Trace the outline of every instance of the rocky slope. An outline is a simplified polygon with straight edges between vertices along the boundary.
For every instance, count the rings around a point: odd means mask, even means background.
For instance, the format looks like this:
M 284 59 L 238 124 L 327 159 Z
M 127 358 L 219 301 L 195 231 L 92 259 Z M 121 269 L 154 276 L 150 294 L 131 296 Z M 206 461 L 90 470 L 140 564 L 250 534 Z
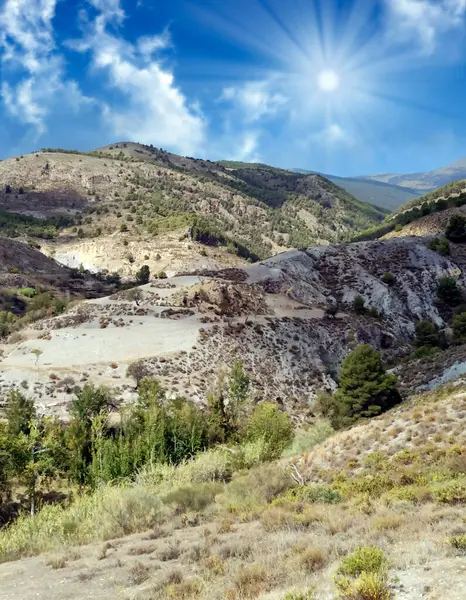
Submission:
M 40 152 L 0 162 L 0 230 L 14 231 L 20 225 L 13 223 L 2 223 L 2 214 L 19 213 L 41 218 L 63 218 L 56 228 L 55 253 L 60 258 L 60 243 L 64 243 L 66 256 L 75 255 L 75 263 L 91 263 L 95 270 L 109 267 L 99 256 L 117 256 L 121 272 L 127 275 L 141 265 L 131 258 L 126 242 L 140 243 L 147 245 L 149 257 L 169 255 L 167 260 L 153 261 L 153 267 L 176 272 L 182 262 L 187 268 L 232 266 L 231 254 L 250 259 L 265 258 L 289 247 L 304 247 L 316 243 L 336 242 L 347 238 L 355 231 L 380 222 L 384 215 L 382 211 L 360 202 L 319 175 L 300 175 L 281 170 L 264 169 L 251 175 L 249 170 L 232 171 L 208 161 L 180 157 L 147 146 L 126 143 L 104 148 L 95 153 L 55 152 Z M 170 251 L 174 239 L 181 242 L 187 238 L 192 242 L 193 261 L 188 263 L 181 247 L 179 256 Z M 21 223 L 21 233 L 27 228 L 33 238 L 38 223 Z M 82 249 L 83 238 L 97 247 Z M 63 217 L 71 221 L 66 229 Z M 207 252 L 211 260 L 201 260 Z M 216 248 L 217 257 L 208 251 Z M 202 242 L 204 249 L 195 243 Z
M 387 360 L 395 359 L 409 350 L 415 322 L 422 318 L 444 323 L 435 301 L 437 281 L 443 275 L 455 276 L 464 291 L 466 257 L 460 246 L 448 258 L 428 249 L 426 240 L 413 238 L 314 247 L 306 250 L 289 251 L 248 267 L 204 272 L 152 282 L 142 287 L 139 301 L 131 291 L 82 303 L 63 315 L 39 322 L 25 332 L 22 342 L 3 346 L 4 357 L 0 365 L 0 382 L 3 392 L 20 380 L 40 401 L 46 411 L 61 412 L 74 385 L 87 380 L 116 386 L 120 400 L 131 401 L 135 384 L 127 375 L 128 365 L 140 360 L 145 374 L 158 377 L 171 393 L 181 393 L 200 402 L 205 402 L 207 392 L 214 389 L 222 372 L 227 371 L 235 359 L 241 359 L 251 373 L 254 397 L 272 397 L 300 416 L 318 389 L 334 389 L 340 363 L 346 353 L 358 343 L 370 343 L 381 350 Z M 353 311 L 354 297 L 359 294 L 364 297 L 367 310 L 363 315 Z M 392 285 L 383 284 L 382 277 L 388 271 L 395 277 Z M 326 308 L 339 306 L 336 318 L 326 314 Z M 36 348 L 41 351 L 40 359 L 32 352 Z

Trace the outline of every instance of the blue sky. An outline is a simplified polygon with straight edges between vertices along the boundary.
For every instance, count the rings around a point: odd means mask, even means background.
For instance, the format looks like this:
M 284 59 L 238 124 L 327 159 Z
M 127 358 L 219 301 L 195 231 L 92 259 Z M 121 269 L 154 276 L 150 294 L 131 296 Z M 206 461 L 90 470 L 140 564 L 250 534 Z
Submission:
M 387 172 L 412 172 L 435 168 L 466 156 L 466 0 L 0 0 L 0 158 L 12 156 L 51 146 L 86 150 L 120 140 L 139 141 L 191 156 L 258 161 L 285 167 L 299 167 L 341 175 Z

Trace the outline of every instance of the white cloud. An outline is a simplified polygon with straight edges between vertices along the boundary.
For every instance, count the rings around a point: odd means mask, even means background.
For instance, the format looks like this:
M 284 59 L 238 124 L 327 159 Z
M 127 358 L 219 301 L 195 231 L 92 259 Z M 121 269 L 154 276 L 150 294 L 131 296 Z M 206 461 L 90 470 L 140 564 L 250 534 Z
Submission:
M 391 19 L 391 35 L 403 41 L 414 41 L 419 44 L 424 53 L 431 54 L 435 51 L 438 45 L 438 39 L 440 35 L 455 29 L 459 31 L 466 25 L 466 0 L 386 0 Z
M 310 143 L 333 147 L 334 149 L 341 148 L 352 148 L 355 144 L 355 140 L 347 130 L 337 123 L 331 123 L 319 131 L 312 133 L 308 136 L 304 137 L 302 141 L 304 146 L 308 146 Z
M 111 88 L 119 93 L 121 101 L 113 104 L 107 103 L 104 112 L 105 119 L 114 136 L 171 148 L 185 154 L 193 154 L 199 151 L 204 141 L 205 121 L 196 105 L 189 105 L 185 97 L 176 85 L 173 74 L 156 53 L 170 45 L 170 35 L 166 32 L 159 36 L 143 37 L 132 44 L 110 32 L 107 26 L 109 21 L 122 20 L 118 0 L 89 0 L 100 13 L 94 19 L 84 24 L 84 38 L 69 45 L 80 52 L 88 51 L 92 54 L 92 70 L 103 72 L 107 77 L 106 81 Z
M 63 59 L 56 50 L 54 39 L 52 22 L 55 15 L 56 0 L 6 0 L 0 13 L 0 46 L 2 66 L 2 83 L 0 91 L 4 104 L 9 113 L 21 121 L 34 127 L 38 136 L 46 132 L 46 119 L 53 105 L 66 99 L 70 101 L 75 108 L 90 100 L 82 95 L 75 81 L 65 81 Z
M 228 87 L 223 90 L 220 101 L 235 103 L 233 104 L 242 111 L 247 122 L 253 122 L 258 120 L 263 117 L 275 114 L 288 100 L 285 96 L 278 92 L 272 90 L 272 86 L 271 82 L 265 81 L 258 81 L 254 82 L 247 82 L 240 87 Z

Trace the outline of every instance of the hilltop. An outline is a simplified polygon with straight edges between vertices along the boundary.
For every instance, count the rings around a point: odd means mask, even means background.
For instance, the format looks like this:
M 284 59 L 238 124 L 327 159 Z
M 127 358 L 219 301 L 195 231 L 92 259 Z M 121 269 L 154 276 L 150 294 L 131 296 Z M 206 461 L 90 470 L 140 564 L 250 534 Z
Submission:
M 253 177 L 250 170 L 231 171 L 208 161 L 181 157 L 151 147 L 127 142 L 110 146 L 88 153 L 69 151 L 43 151 L 0 162 L 0 210 L 11 220 L 2 227 L 10 235 L 28 234 L 33 237 L 48 218 L 57 221 L 46 236 L 49 240 L 42 249 L 71 267 L 82 265 L 92 270 L 117 270 L 124 275 L 130 275 L 140 267 L 140 261 L 147 261 L 153 271 L 177 272 L 181 269 L 210 268 L 239 264 L 246 259 L 256 260 L 270 256 L 291 247 L 304 247 L 317 243 L 331 243 L 348 239 L 354 232 L 382 221 L 384 212 L 359 201 L 321 176 L 292 174 L 288 171 L 264 169 L 255 171 Z M 26 216 L 32 221 L 28 226 L 18 221 Z

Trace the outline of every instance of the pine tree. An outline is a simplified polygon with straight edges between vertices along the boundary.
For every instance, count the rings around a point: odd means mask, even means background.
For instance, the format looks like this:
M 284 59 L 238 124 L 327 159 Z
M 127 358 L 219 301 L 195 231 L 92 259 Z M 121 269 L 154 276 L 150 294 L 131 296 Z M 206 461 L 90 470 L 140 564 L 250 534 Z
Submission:
M 387 410 L 400 402 L 401 398 L 396 388 L 396 377 L 385 372 L 382 363 L 380 353 L 371 346 L 365 344 L 357 347 L 344 359 L 339 377 L 339 387 L 333 396 L 332 414 L 332 426 L 337 427 L 349 424 L 362 417 L 373 417 Z

